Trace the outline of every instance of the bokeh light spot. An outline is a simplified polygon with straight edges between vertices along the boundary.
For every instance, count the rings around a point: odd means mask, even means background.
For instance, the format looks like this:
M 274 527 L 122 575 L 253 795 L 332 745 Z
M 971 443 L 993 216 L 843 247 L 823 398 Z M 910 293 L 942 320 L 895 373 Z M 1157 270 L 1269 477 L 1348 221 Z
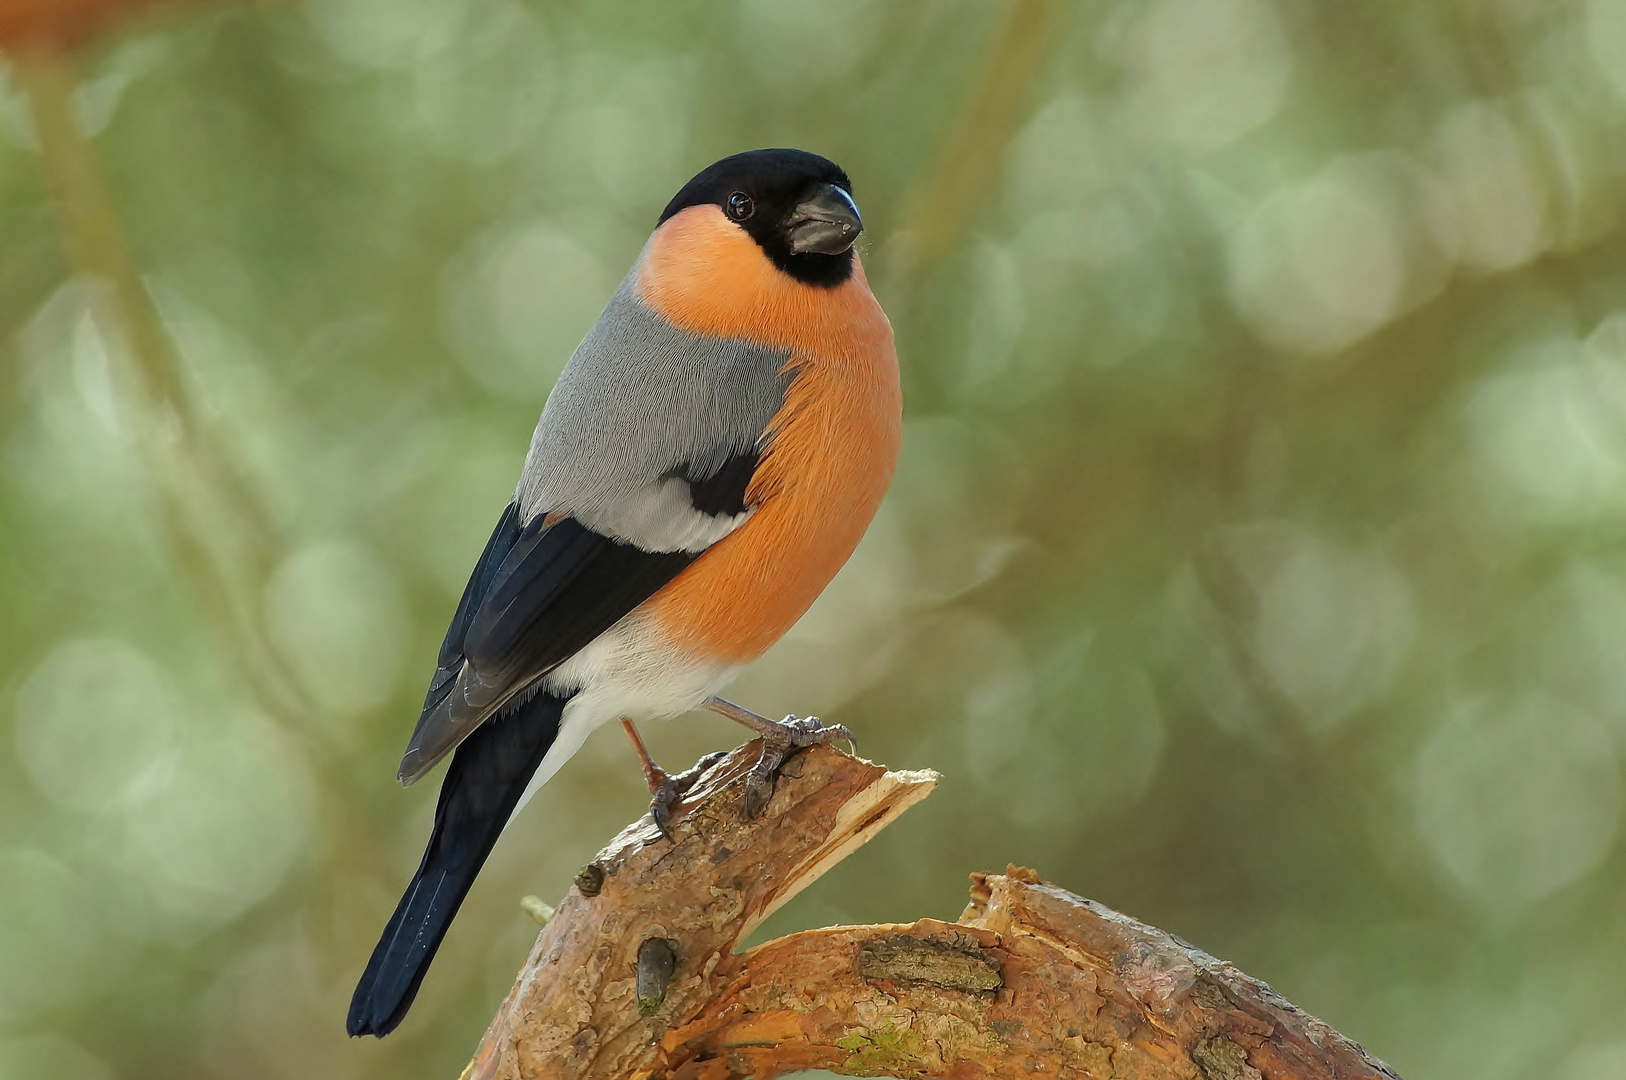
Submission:
M 1134 806 L 1151 782 L 1162 756 L 1167 731 L 1151 683 L 1144 672 L 1125 657 L 1108 654 L 1095 634 L 1087 631 L 1059 643 L 1035 666 L 1033 680 L 1039 699 L 1020 760 L 1010 761 L 1008 774 L 1021 776 L 1024 782 L 1009 784 L 1007 817 L 1014 823 L 1033 829 L 1054 828 L 1059 821 L 1075 825 Z
M 1427 846 L 1451 875 L 1477 898 L 1491 904 L 1520 904 L 1540 899 L 1586 875 L 1603 858 L 1614 835 L 1621 811 L 1621 777 L 1608 733 L 1592 717 L 1549 695 L 1534 691 L 1509 703 L 1478 699 L 1461 704 L 1439 726 L 1418 755 L 1414 780 L 1418 829 Z
M 1619 745 L 1626 748 L 1626 580 L 1601 566 L 1583 563 L 1571 567 L 1554 590 L 1557 613 L 1541 644 L 1545 674 L 1543 682 L 1578 703 L 1582 703 L 1610 727 Z
M 840 78 L 861 57 L 874 34 L 878 13 L 876 6 L 861 0 L 823 0 L 816 4 L 789 4 L 773 0 L 741 0 L 737 22 L 740 53 L 761 80 L 772 85 L 825 84 Z
M 900 514 L 911 543 L 910 600 L 919 605 L 943 603 L 990 580 L 1004 570 L 1024 539 L 1011 533 L 1014 504 L 1026 479 L 1026 462 L 1020 449 L 993 429 L 979 427 L 953 417 L 905 421 L 903 446 L 888 501 Z M 968 519 L 963 511 L 964 501 L 981 476 L 998 475 L 1000 483 L 984 490 L 977 514 Z
M 468 373 L 492 393 L 543 398 L 610 297 L 615 282 L 593 253 L 558 229 L 541 221 L 520 227 L 496 229 L 480 237 L 448 267 L 442 283 L 442 326 L 444 335 Z
M 1008 636 L 991 639 L 988 652 L 980 657 L 983 668 L 981 677 L 966 688 L 962 701 L 966 761 L 974 776 L 985 783 L 991 783 L 1001 769 L 1026 756 L 1029 722 L 1035 696 L 1032 676 L 1018 647 Z
M 408 68 L 429 59 L 447 47 L 459 31 L 469 6 L 466 0 L 306 0 L 305 11 L 320 39 L 339 57 L 355 65 L 372 68 Z
M 975 249 L 970 259 L 973 285 L 967 311 L 965 364 L 963 370 L 963 387 L 970 390 L 1006 374 L 1026 317 L 1026 308 L 1019 264 L 1006 246 L 989 243 Z
M 1494 503 L 1516 517 L 1551 523 L 1581 522 L 1626 511 L 1626 365 L 1613 358 L 1586 355 L 1571 341 L 1561 340 L 1521 353 L 1516 367 L 1481 383 L 1467 403 L 1468 434 L 1484 476 L 1498 496 Z
M 1067 93 L 1047 102 L 1013 141 L 1008 157 L 1005 185 L 1006 203 L 1013 215 L 1024 216 L 1038 213 L 1064 211 L 1085 204 L 1112 180 L 1113 174 L 1104 158 L 1107 144 L 1091 101 L 1081 94 Z
M 120 641 L 109 639 L 79 639 L 58 646 L 37 666 L 17 694 L 15 736 L 19 758 L 36 788 L 57 803 L 81 810 L 102 810 L 117 806 L 151 786 L 162 771 L 175 739 L 179 708 L 166 673 L 143 653 Z
M 307 689 L 325 705 L 340 713 L 354 713 L 378 706 L 389 698 L 401 678 L 408 641 L 409 612 L 393 575 L 371 551 L 357 544 L 340 542 L 314 545 L 296 551 L 277 568 L 266 588 L 266 618 L 274 644 Z
M 588 127 L 586 160 L 599 193 L 607 194 L 625 208 L 652 216 L 672 196 L 666 178 L 681 170 L 689 137 L 689 116 L 694 90 L 693 64 L 667 59 L 622 66 L 581 118 Z
M 163 908 L 187 920 L 207 925 L 230 920 L 272 892 L 304 849 L 314 808 L 312 780 L 301 756 L 269 721 L 253 713 L 229 709 L 191 727 L 169 781 L 156 794 L 132 807 L 125 821 L 133 866 Z
M 1180 147 L 1198 153 L 1216 150 L 1269 120 L 1283 104 L 1293 65 L 1290 45 L 1273 8 L 1261 0 L 1159 0 L 1148 8 L 1132 38 L 1130 107 L 1135 117 Z
M 23 360 L 23 388 L 33 416 L 13 432 L 6 470 L 17 483 L 55 512 L 105 520 L 128 514 L 136 503 L 134 464 L 125 450 L 128 441 L 118 422 L 111 375 L 113 361 L 123 359 L 97 325 L 90 311 L 95 285 L 75 281 L 61 286 L 36 312 L 18 336 Z
M 1164 596 L 1165 617 L 1173 646 L 1179 658 L 1179 681 L 1215 725 L 1233 737 L 1269 741 L 1268 710 L 1243 672 L 1234 640 L 1233 619 L 1216 603 L 1196 566 L 1189 563 L 1180 566 L 1169 579 Z
M 1280 193 L 1267 200 L 1237 234 L 1231 250 L 1233 297 L 1267 338 L 1316 352 L 1333 352 L 1386 322 L 1396 308 L 1405 266 L 1395 223 L 1362 193 L 1339 181 L 1326 179 Z
M 1326 730 L 1377 697 L 1389 684 L 1410 649 L 1415 630 L 1410 590 L 1396 568 L 1379 559 L 1344 551 L 1295 531 L 1282 531 L 1269 537 L 1275 554 L 1259 587 L 1253 642 L 1263 668 L 1277 689 L 1297 705 L 1311 730 Z
M 1462 261 L 1487 270 L 1501 270 L 1523 263 L 1539 252 L 1545 243 L 1545 193 L 1533 162 L 1502 107 L 1486 102 L 1473 102 L 1455 108 L 1443 119 L 1436 136 L 1436 153 L 1444 180 L 1454 200 L 1460 231 Z
M 415 110 L 437 145 L 451 155 L 479 163 L 489 163 L 506 158 L 526 144 L 542 127 L 554 89 L 555 64 L 540 22 L 530 10 L 511 0 L 486 0 L 473 8 L 454 44 L 415 67 L 413 85 Z
M 1228 282 L 1233 303 L 1264 338 L 1291 349 L 1313 353 L 1334 353 L 1381 327 L 1403 311 L 1435 294 L 1442 285 L 1456 241 L 1455 224 L 1437 181 L 1414 161 L 1398 154 L 1386 152 L 1337 159 L 1307 182 L 1282 188 L 1265 199 L 1230 237 L 1227 250 Z

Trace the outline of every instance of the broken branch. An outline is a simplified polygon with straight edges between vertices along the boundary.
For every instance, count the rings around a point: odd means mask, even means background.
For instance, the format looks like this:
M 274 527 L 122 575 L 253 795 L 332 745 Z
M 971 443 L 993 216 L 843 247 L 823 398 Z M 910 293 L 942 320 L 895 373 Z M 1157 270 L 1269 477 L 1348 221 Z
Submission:
M 894 772 L 825 747 L 812 748 L 788 762 L 766 811 L 754 821 L 742 815 L 743 781 L 758 751 L 754 742 L 731 753 L 703 774 L 675 815 L 669 844 L 646 818 L 622 831 L 582 873 L 545 928 L 464 1075 L 464 1080 L 531 1080 L 556 1077 L 697 1080 L 776 1076 L 813 1067 L 856 1076 L 1004 1077 L 1018 1075 L 1159 1080 L 1398 1080 L 1383 1062 L 1247 975 L 1174 937 L 1041 881 L 1029 870 L 973 875 L 971 903 L 956 924 L 926 918 L 909 924 L 825 928 L 788 935 L 739 954 L 734 950 L 769 914 L 934 789 L 934 772 Z

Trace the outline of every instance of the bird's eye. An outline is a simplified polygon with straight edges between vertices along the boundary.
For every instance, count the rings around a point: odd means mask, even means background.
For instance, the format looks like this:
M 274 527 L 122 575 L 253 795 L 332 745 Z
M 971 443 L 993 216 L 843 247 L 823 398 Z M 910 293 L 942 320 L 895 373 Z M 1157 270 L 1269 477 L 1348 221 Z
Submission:
M 735 191 L 729 196 L 726 203 L 727 214 L 734 220 L 742 222 L 753 216 L 755 209 L 754 200 L 744 192 Z

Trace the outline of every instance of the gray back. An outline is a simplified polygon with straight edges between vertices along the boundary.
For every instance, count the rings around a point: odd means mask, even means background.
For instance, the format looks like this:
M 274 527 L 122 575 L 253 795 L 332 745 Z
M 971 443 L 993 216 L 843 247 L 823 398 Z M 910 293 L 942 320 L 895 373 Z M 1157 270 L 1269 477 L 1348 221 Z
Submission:
M 715 518 L 693 509 L 686 482 L 673 476 L 679 469 L 694 477 L 710 476 L 732 455 L 752 451 L 781 405 L 791 376 L 783 372 L 790 352 L 731 339 L 717 339 L 680 330 L 649 308 L 636 294 L 636 265 L 567 365 L 549 397 L 535 431 L 517 493 L 523 519 L 550 512 L 568 513 L 596 532 L 654 551 L 703 550 L 738 523 L 732 518 Z

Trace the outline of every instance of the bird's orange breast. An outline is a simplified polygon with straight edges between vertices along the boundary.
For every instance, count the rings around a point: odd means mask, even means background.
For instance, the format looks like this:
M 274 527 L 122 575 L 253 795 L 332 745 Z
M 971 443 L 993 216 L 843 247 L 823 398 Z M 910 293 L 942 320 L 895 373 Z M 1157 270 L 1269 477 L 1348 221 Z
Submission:
M 769 429 L 768 449 L 747 490 L 747 502 L 756 507 L 752 516 L 644 605 L 678 646 L 714 660 L 744 664 L 762 654 L 804 613 L 856 548 L 890 483 L 901 441 L 901 396 L 891 326 L 872 294 L 855 253 L 853 277 L 833 289 L 804 284 L 779 271 L 750 237 L 712 206 L 689 208 L 667 221 L 652 238 L 640 262 L 638 286 L 642 300 L 674 325 L 701 334 L 742 339 L 790 351 L 795 376 Z

